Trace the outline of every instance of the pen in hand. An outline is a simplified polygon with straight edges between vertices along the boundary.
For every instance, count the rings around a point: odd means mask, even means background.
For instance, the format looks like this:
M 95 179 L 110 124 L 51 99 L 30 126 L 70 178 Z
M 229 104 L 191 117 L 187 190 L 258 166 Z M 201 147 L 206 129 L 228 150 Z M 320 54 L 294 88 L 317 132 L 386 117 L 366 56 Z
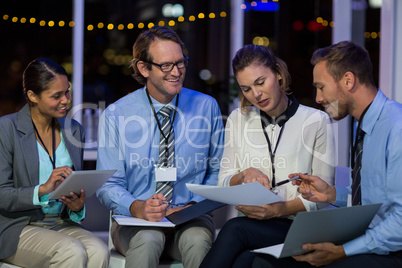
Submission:
M 168 204 L 168 206 L 180 206 L 182 205 L 172 203 L 167 201 L 162 201 L 163 204 Z
M 168 206 L 181 206 L 181 205 L 169 202 L 170 201 L 162 201 L 162 204 L 168 204 Z M 151 198 L 154 199 L 159 199 L 157 198 Z
M 282 185 L 292 181 L 295 180 L 299 179 L 300 176 L 298 175 L 296 176 L 286 180 L 284 180 L 275 184 L 273 188 L 275 188 Z M 305 175 L 307 175 L 307 173 L 302 173 Z

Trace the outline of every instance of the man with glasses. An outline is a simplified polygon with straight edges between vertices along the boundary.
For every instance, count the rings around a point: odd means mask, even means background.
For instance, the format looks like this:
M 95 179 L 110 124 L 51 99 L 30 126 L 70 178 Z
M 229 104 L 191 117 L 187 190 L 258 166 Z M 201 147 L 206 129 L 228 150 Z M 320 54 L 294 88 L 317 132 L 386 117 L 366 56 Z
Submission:
M 96 193 L 100 201 L 116 214 L 132 216 L 149 221 L 159 221 L 168 215 L 203 199 L 186 189 L 185 183 L 216 185 L 223 144 L 223 126 L 220 110 L 214 98 L 182 87 L 189 58 L 183 53 L 184 45 L 176 33 L 168 28 L 155 26 L 139 35 L 133 47 L 133 59 L 131 65 L 134 70 L 134 77 L 143 87 L 124 97 L 108 107 L 102 116 L 100 123 L 97 169 L 117 169 L 117 173 Z M 111 232 L 115 248 L 126 257 L 126 267 L 157 267 L 161 254 L 183 262 L 184 267 L 198 267 L 211 246 L 214 236 L 214 223 L 209 215 L 203 215 L 174 228 L 119 226 L 114 221 Z

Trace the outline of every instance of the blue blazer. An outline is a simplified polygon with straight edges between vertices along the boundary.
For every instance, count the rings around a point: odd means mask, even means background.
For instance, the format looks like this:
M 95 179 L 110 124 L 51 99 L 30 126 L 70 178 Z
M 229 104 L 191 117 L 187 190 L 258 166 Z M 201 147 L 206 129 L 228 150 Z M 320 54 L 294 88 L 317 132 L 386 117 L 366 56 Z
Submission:
M 39 160 L 37 144 L 28 103 L 19 112 L 1 117 L 0 118 L 0 260 L 12 256 L 16 251 L 22 229 L 32 221 L 43 219 L 44 215 L 40 206 L 33 205 L 33 199 L 34 187 L 39 184 Z M 67 117 L 58 119 L 66 146 L 74 165 L 74 170 L 81 170 L 83 162 L 84 134 L 83 127 L 76 121 Z

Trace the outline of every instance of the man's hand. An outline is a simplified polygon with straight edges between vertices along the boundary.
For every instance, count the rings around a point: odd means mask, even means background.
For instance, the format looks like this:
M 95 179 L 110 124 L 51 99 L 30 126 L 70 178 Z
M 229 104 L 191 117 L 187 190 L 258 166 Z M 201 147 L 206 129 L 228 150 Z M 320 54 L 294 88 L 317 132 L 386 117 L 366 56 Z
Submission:
M 85 197 L 85 193 L 83 189 L 81 189 L 80 193 L 80 197 L 75 194 L 76 193 L 70 192 L 71 197 L 62 196 L 60 199 L 61 202 L 67 205 L 68 209 L 69 207 L 71 211 L 76 212 L 77 212 L 83 209 L 85 202 L 86 198 Z
M 299 173 L 301 181 L 299 180 L 293 180 L 292 183 L 294 185 L 298 185 L 300 186 L 298 190 L 302 195 L 304 199 L 314 202 L 333 203 L 336 201 L 336 192 L 335 187 L 331 186 L 324 181 L 320 178 L 316 176 L 306 175 Z M 288 176 L 294 175 L 298 175 L 296 174 L 292 174 Z
M 132 216 L 149 221 L 153 221 L 154 222 L 162 220 L 166 215 L 168 204 L 164 204 L 163 201 L 166 201 L 166 198 L 160 193 L 154 195 L 145 201 L 137 200 L 132 203 L 130 207 L 130 212 Z
M 314 266 L 319 266 L 328 265 L 335 262 L 347 257 L 345 253 L 342 245 L 337 246 L 331 243 L 318 243 L 316 244 L 307 244 L 303 245 L 303 249 L 309 251 L 313 250 L 313 252 L 309 253 L 303 255 L 293 256 L 294 259 L 298 261 L 304 261 L 309 263 Z
M 233 176 L 231 180 L 231 185 L 235 185 L 245 183 L 249 183 L 257 181 L 261 183 L 266 188 L 270 189 L 270 182 L 267 176 L 258 169 L 254 168 L 251 167 Z

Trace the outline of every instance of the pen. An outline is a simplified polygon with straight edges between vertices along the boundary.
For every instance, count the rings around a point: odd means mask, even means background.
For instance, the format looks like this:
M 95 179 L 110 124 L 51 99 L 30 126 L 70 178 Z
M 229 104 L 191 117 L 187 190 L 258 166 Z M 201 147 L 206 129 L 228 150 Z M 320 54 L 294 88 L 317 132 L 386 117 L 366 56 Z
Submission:
M 275 188 L 282 185 L 292 181 L 295 180 L 299 179 L 300 176 L 298 175 L 296 176 L 286 180 L 284 180 L 275 184 L 273 188 Z M 307 175 L 307 173 L 302 173 L 305 175 Z
M 170 206 L 181 206 L 179 204 L 175 204 L 167 201 L 162 201 L 163 204 L 168 204 Z

